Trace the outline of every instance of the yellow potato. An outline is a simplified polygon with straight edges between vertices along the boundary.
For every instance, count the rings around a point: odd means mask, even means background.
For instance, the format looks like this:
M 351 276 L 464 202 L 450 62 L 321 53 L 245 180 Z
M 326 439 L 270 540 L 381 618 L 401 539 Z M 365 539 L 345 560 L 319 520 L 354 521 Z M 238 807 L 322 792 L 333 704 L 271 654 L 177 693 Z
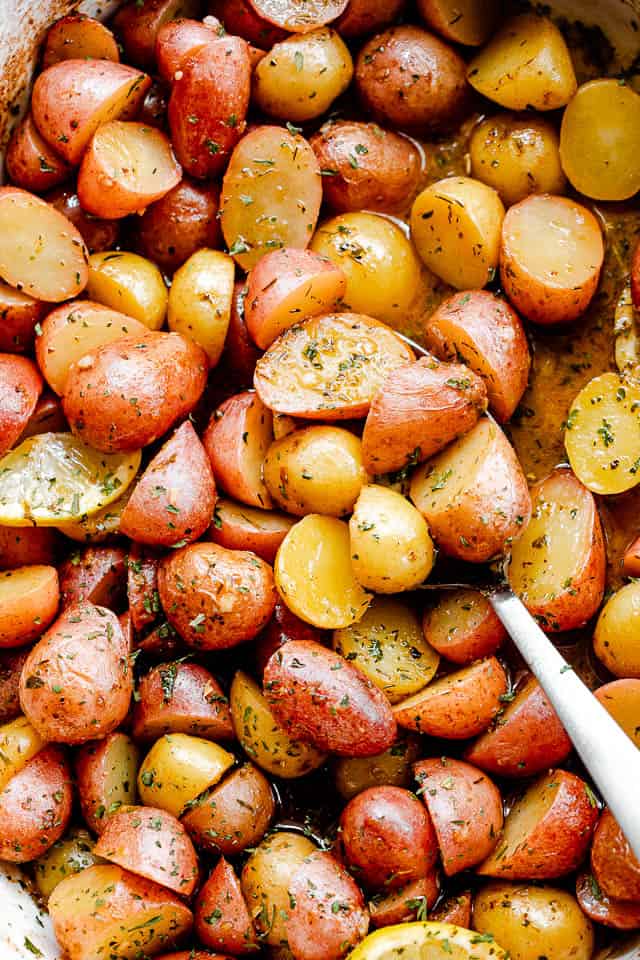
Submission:
M 636 486 L 640 481 L 640 387 L 624 380 L 616 373 L 608 372 L 591 380 L 580 392 L 574 401 L 566 420 L 565 445 L 571 466 L 576 475 L 591 492 L 602 494 L 617 494 Z
M 362 487 L 367 481 L 367 475 L 362 464 L 361 440 L 344 428 L 317 425 L 296 431 L 271 444 L 264 461 L 264 481 L 273 500 L 288 513 L 301 516 L 311 513 L 316 513 L 339 517 L 351 512 Z
M 470 84 L 481 94 L 509 109 L 518 110 L 532 109 L 553 110 L 566 105 L 575 92 L 577 85 L 570 54 L 560 31 L 550 19 L 532 14 L 523 14 L 509 19 L 482 51 L 470 62 L 467 75 Z
M 372 484 L 363 488 L 357 501 L 349 525 L 352 567 L 357 580 L 365 588 L 381 593 L 392 593 L 413 589 L 428 577 L 435 559 L 435 552 L 426 521 L 420 512 L 400 493 L 383 486 Z
M 357 581 L 352 568 L 348 525 L 340 520 L 315 514 L 309 514 L 296 524 L 287 534 L 277 553 L 274 569 L 277 587 L 287 606 L 300 618 L 322 629 L 336 629 L 348 626 L 362 618 L 372 598 Z
M 500 10 L 500 4 L 495 0 L 418 0 L 417 6 L 420 14 L 427 24 L 444 37 L 453 42 L 471 46 L 478 46 L 484 43 L 491 34 Z
M 482 288 L 493 278 L 498 263 L 500 240 L 504 209 L 498 193 L 491 187 L 480 181 L 467 177 L 450 177 L 430 185 L 415 200 L 411 213 L 411 235 L 419 255 L 430 270 L 443 280 L 458 289 Z
M 343 270 L 347 279 L 344 301 L 345 308 L 383 321 L 392 326 L 401 326 L 406 318 L 406 313 L 421 288 L 420 265 L 412 245 L 399 227 L 384 217 L 373 213 L 353 212 L 337 216 L 323 223 L 317 231 L 311 243 L 311 249 L 328 258 Z
M 36 885 L 42 897 L 46 900 L 61 881 L 67 877 L 100 862 L 100 858 L 94 855 L 93 850 L 94 842 L 90 834 L 87 830 L 80 828 L 71 831 L 63 838 L 55 843 L 47 852 L 34 863 L 34 876 Z
M 25 716 L 21 716 L 0 727 L 0 792 L 4 788 L 11 778 L 22 770 L 31 759 L 45 746 L 45 742 L 37 731 L 29 722 Z
M 584 195 L 599 200 L 616 201 L 628 199 L 640 190 L 640 95 L 629 86 L 614 79 L 597 79 L 582 85 L 564 111 L 560 139 L 560 155 L 564 171 L 574 188 Z
M 235 732 L 241 745 L 253 762 L 272 775 L 288 779 L 293 779 L 304 775 L 322 765 L 326 757 L 311 744 L 292 739 L 275 718 L 258 684 L 242 671 L 238 671 L 233 680 L 230 693 L 230 705 Z
M 532 193 L 563 193 L 566 182 L 560 161 L 559 138 L 553 125 L 541 118 L 502 113 L 485 119 L 474 128 L 469 145 L 472 176 L 498 191 L 503 202 L 508 206 L 515 203 Z
M 97 302 L 128 315 L 139 321 L 152 330 L 159 330 L 163 325 L 167 309 L 168 295 L 162 276 L 157 266 L 149 260 L 134 253 L 123 251 L 105 251 L 92 254 L 89 259 L 89 279 L 87 287 L 88 296 Z
M 153 745 L 142 762 L 138 775 L 138 790 L 142 804 L 161 808 L 178 817 L 184 809 L 205 790 L 217 783 L 234 763 L 234 756 L 216 744 L 198 737 L 177 733 L 164 735 Z
M 336 98 L 346 90 L 353 76 L 353 62 L 349 51 L 339 34 L 327 27 L 304 34 L 294 34 L 277 44 L 259 62 L 254 72 L 252 96 L 257 106 L 265 113 L 283 120 L 302 122 L 318 117 L 328 109 Z
M 599 659 L 615 677 L 640 678 L 640 581 L 634 580 L 624 586 L 611 596 L 603 608 L 597 621 L 593 640 L 594 652 Z
M 420 621 L 412 609 L 394 598 L 386 597 L 376 597 L 360 621 L 349 627 L 334 631 L 333 638 L 333 648 L 357 667 L 384 692 L 390 702 L 395 703 L 421 690 L 433 678 L 439 663 L 439 657 L 435 650 L 425 641 Z
M 564 890 L 549 886 L 530 886 L 523 884 L 497 882 L 488 884 L 479 890 L 474 901 L 473 928 L 482 934 L 491 935 L 508 952 L 512 960 L 539 960 L 543 956 L 549 960 L 591 960 L 594 940 L 591 922 L 582 912 L 574 896 Z
M 418 736 L 401 730 L 397 741 L 383 753 L 370 757 L 358 758 L 342 757 L 334 759 L 333 770 L 336 789 L 342 798 L 347 801 L 367 788 L 383 785 L 390 785 L 409 788 L 413 780 L 412 765 L 419 757 L 422 750 Z
M 192 255 L 174 274 L 168 302 L 168 325 L 170 330 L 182 334 L 202 346 L 209 358 L 211 366 L 216 366 L 222 352 L 229 324 L 234 286 L 235 264 L 229 255 L 216 250 L 202 249 Z

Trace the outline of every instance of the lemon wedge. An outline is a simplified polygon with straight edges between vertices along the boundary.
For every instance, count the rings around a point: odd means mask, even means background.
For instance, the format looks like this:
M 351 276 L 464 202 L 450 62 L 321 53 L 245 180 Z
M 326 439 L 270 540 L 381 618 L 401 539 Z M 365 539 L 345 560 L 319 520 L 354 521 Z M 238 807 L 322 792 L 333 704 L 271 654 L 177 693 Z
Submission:
M 79 519 L 61 522 L 57 525 L 59 530 L 66 536 L 76 541 L 87 544 L 99 544 L 110 537 L 118 534 L 121 516 L 128 502 L 133 491 L 133 486 L 129 486 L 122 496 L 110 503 L 91 515 L 83 514 Z
M 507 960 L 508 954 L 495 943 L 491 934 L 483 934 L 450 924 L 426 921 L 399 924 L 383 928 L 367 936 L 349 956 L 348 960 Z
M 69 433 L 46 433 L 30 437 L 0 460 L 0 526 L 56 526 L 94 514 L 113 501 L 120 498 L 136 476 L 141 458 L 141 451 L 123 454 L 106 454 L 95 450 Z

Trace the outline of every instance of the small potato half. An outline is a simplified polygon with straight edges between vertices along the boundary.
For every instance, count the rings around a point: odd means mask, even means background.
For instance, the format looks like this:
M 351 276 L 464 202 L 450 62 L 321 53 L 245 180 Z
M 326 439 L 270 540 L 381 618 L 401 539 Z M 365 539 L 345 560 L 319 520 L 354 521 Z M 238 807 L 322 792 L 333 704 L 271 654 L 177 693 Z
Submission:
M 262 401 L 259 395 L 251 391 L 245 391 L 224 401 L 212 416 L 203 437 L 203 443 L 210 460 L 215 478 L 220 487 L 237 500 L 250 506 L 267 509 L 272 506 L 271 497 L 263 476 L 263 464 L 273 438 L 272 413 Z
M 219 251 L 204 248 L 194 252 L 174 274 L 168 300 L 168 329 L 181 333 L 201 346 L 207 353 L 211 367 L 216 366 L 222 353 L 229 324 L 234 287 L 235 266 L 231 257 Z
M 121 731 L 116 731 L 103 739 L 83 746 L 77 753 L 75 770 L 81 810 L 85 821 L 91 830 L 98 835 L 104 830 L 109 818 L 122 807 L 137 803 L 136 780 L 139 762 L 138 749 L 129 736 Z
M 100 304 L 134 318 L 150 330 L 159 330 L 163 326 L 167 310 L 167 290 L 160 271 L 154 262 L 135 253 L 107 249 L 92 254 L 89 260 L 89 278 L 87 288 L 89 296 Z
M 615 677 L 640 678 L 640 581 L 634 580 L 619 589 L 609 598 L 601 611 L 596 624 L 593 641 L 593 648 L 597 657 Z
M 31 565 L 0 573 L 0 649 L 21 646 L 37 639 L 56 617 L 60 598 L 58 574 L 54 567 L 42 565 Z
M 485 596 L 478 591 L 472 589 L 444 590 L 434 605 L 425 611 L 423 622 L 424 637 L 430 646 L 434 648 L 446 659 L 461 665 L 466 665 L 477 659 L 494 654 L 506 637 L 506 631 Z
M 178 818 L 207 788 L 216 784 L 233 765 L 234 756 L 218 745 L 202 738 L 180 733 L 162 735 L 153 745 L 143 760 L 138 773 L 138 790 L 141 802 L 146 806 L 156 806 Z

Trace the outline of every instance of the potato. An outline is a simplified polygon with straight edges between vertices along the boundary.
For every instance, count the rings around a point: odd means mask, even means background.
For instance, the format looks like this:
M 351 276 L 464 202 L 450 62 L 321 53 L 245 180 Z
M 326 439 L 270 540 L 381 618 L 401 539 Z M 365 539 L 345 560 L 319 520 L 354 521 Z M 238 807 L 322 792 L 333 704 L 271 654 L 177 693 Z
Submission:
M 250 92 L 251 68 L 246 42 L 238 37 L 224 35 L 217 37 L 191 54 L 173 85 L 168 110 L 168 116 L 171 138 L 178 160 L 189 175 L 202 179 L 217 176 L 225 169 L 231 153 L 244 132 Z
M 409 883 L 403 887 L 388 893 L 382 892 L 374 895 L 368 905 L 370 913 L 371 926 L 377 928 L 414 921 L 421 917 L 431 913 L 431 909 L 439 897 L 440 890 L 436 871 L 432 871 L 429 875 Z
M 496 848 L 483 863 L 476 868 L 481 875 L 510 879 L 552 879 L 571 872 L 578 866 L 588 848 L 598 817 L 598 807 L 596 798 L 586 783 L 575 775 L 562 770 L 551 770 L 535 781 L 511 809 L 505 820 L 504 831 Z
M 167 310 L 168 294 L 160 272 L 154 263 L 134 253 L 123 251 L 106 250 L 92 255 L 89 261 L 89 279 L 87 287 L 89 296 L 98 302 L 134 318 L 150 330 L 159 330 L 163 326 Z
M 99 835 L 105 828 L 109 818 L 122 807 L 137 804 L 136 780 L 139 762 L 138 749 L 128 735 L 122 732 L 108 734 L 103 740 L 83 746 L 76 755 L 76 778 L 82 814 L 86 823 L 93 832 Z
M 0 276 L 17 290 L 38 299 L 57 302 L 77 296 L 87 284 L 87 252 L 80 234 L 69 220 L 44 201 L 29 192 L 13 187 L 0 187 Z
M 500 11 L 499 4 L 493 0 L 482 2 L 482 0 L 465 0 L 461 3 L 457 0 L 418 0 L 418 11 L 426 23 L 449 41 L 471 46 L 481 46 L 491 34 Z
M 454 125 L 464 111 L 468 101 L 468 90 L 465 78 L 466 65 L 458 53 L 435 36 L 415 26 L 402 25 L 392 27 L 370 39 L 361 49 L 357 59 L 355 75 L 355 84 L 364 109 L 382 122 L 396 128 L 419 132 L 437 130 Z
M 427 356 L 401 366 L 390 372 L 372 399 L 363 434 L 363 453 L 365 465 L 369 472 L 378 475 L 407 468 L 430 457 L 473 428 L 487 404 L 487 391 L 480 377 L 462 364 L 442 363 L 433 357 Z
M 262 474 L 262 466 L 273 437 L 271 412 L 264 405 L 259 395 L 251 391 L 246 391 L 226 400 L 213 415 L 203 437 L 204 446 L 210 460 L 216 480 L 219 486 L 236 499 L 254 507 L 270 508 L 273 504 Z
M 191 55 L 212 40 L 222 35 L 224 30 L 218 20 L 215 27 L 216 17 L 206 17 L 207 22 L 202 22 L 198 20 L 181 17 L 167 21 L 161 26 L 157 34 L 155 44 L 155 53 L 157 72 L 162 79 L 170 84 L 176 79 L 175 74 L 182 69 Z
M 126 960 L 131 960 L 141 954 L 151 955 L 170 946 L 190 930 L 192 923 L 192 913 L 178 897 L 166 888 L 130 873 L 115 865 L 106 864 L 92 866 L 78 874 L 67 878 L 58 885 L 50 898 L 48 906 L 57 939 L 70 960 L 100 960 L 111 952 Z
M 572 744 L 551 704 L 536 679 L 530 675 L 509 695 L 507 704 L 497 717 L 495 726 L 483 733 L 466 751 L 465 757 L 469 762 L 494 775 L 502 777 L 526 777 L 543 771 L 563 762 L 571 752 Z
M 0 353 L 0 457 L 12 448 L 20 438 L 34 412 L 43 386 L 43 382 L 37 367 L 32 361 L 24 357 Z
M 33 412 L 26 425 L 20 437 L 19 442 L 46 432 L 63 432 L 67 426 L 60 398 L 45 388 L 38 400 Z
M 383 785 L 391 785 L 401 787 L 410 787 L 412 780 L 411 765 L 418 757 L 420 752 L 419 739 L 413 734 L 408 734 L 400 729 L 396 740 L 388 749 L 372 757 L 343 757 L 333 759 L 332 766 L 335 786 L 340 796 L 347 801 L 368 788 Z
M 69 521 L 59 525 L 59 529 L 66 537 L 84 544 L 100 544 L 119 533 L 120 518 L 133 489 L 129 485 L 121 497 L 92 514 L 84 514 L 77 520 Z
M 640 714 L 640 679 L 629 678 L 617 680 L 607 683 L 593 691 L 595 696 L 602 704 L 630 738 L 640 747 L 640 725 L 638 721 Z
M 257 767 L 249 762 L 228 775 L 224 780 L 196 802 L 182 818 L 182 822 L 196 845 L 206 851 L 233 856 L 260 842 L 269 828 L 275 812 L 275 805 L 270 783 Z
M 157 660 L 169 660 L 184 655 L 187 649 L 177 631 L 169 624 L 167 620 L 163 619 L 148 632 L 144 638 L 137 640 L 136 647 Z
M 394 21 L 401 12 L 404 5 L 404 0 L 350 0 L 344 13 L 335 21 L 334 25 L 341 35 L 349 39 L 362 37 L 375 32 L 387 26 Z
M 85 212 L 82 208 L 74 187 L 64 186 L 56 189 L 47 194 L 46 200 L 68 219 L 74 225 L 81 235 L 90 253 L 113 250 L 118 244 L 121 223 L 117 220 L 96 218 Z
M 429 576 L 435 560 L 435 552 L 426 522 L 420 513 L 405 497 L 393 490 L 373 484 L 362 488 L 349 523 L 351 558 L 353 571 L 357 580 L 364 588 L 380 593 L 394 593 L 415 588 Z
M 469 145 L 472 176 L 496 190 L 505 205 L 509 206 L 519 202 L 532 193 L 562 194 L 565 190 L 566 180 L 560 161 L 559 140 L 555 127 L 544 119 L 507 113 L 500 113 L 481 121 L 473 130 Z
M 545 325 L 570 322 L 584 313 L 597 288 L 604 252 L 601 229 L 593 214 L 585 207 L 567 198 L 545 194 L 529 196 L 508 210 L 503 223 L 500 253 L 500 268 L 503 287 L 510 301 L 528 320 Z
M 37 889 L 42 898 L 46 901 L 60 882 L 66 877 L 77 873 L 99 862 L 99 858 L 93 853 L 94 842 L 89 832 L 81 828 L 71 829 L 67 835 L 53 844 L 46 853 L 38 858 L 34 864 L 34 878 Z
M 208 367 L 206 356 L 200 347 L 178 334 L 150 331 L 139 337 L 130 336 L 87 352 L 70 370 L 63 400 L 63 408 L 72 430 L 94 448 L 108 452 L 139 449 L 162 436 L 175 422 L 189 413 L 198 401 L 205 387 Z
M 18 718 L 21 714 L 21 710 L 19 698 L 19 685 L 22 668 L 29 652 L 28 648 L 0 650 L 0 724 L 5 724 Z M 1 742 L 2 732 L 0 727 L 0 749 L 2 749 Z
M 632 901 L 640 905 L 640 865 L 622 831 L 609 809 L 605 809 L 595 830 L 591 852 L 591 866 L 600 889 L 610 898 Z
M 138 790 L 141 802 L 145 805 L 156 806 L 178 817 L 208 788 L 216 784 L 233 765 L 235 757 L 220 746 L 202 738 L 181 733 L 165 734 L 155 742 L 143 760 L 138 772 Z
M 248 0 L 212 0 L 210 7 L 211 13 L 215 14 L 222 22 L 227 32 L 243 37 L 249 42 L 265 49 L 282 40 L 289 32 L 262 18 Z
M 83 550 L 74 552 L 59 568 L 61 602 L 63 610 L 72 605 L 85 601 L 112 609 L 118 609 L 125 593 L 127 556 L 122 547 L 88 547 Z
M 216 366 L 222 353 L 229 323 L 234 287 L 234 276 L 235 266 L 231 257 L 219 251 L 207 249 L 199 249 L 175 273 L 169 294 L 168 309 L 168 329 L 181 333 L 198 344 L 206 351 L 211 367 Z
M 479 180 L 464 176 L 442 179 L 424 189 L 417 197 L 412 207 L 410 223 L 412 239 L 419 255 L 428 268 L 445 282 L 458 289 L 482 288 L 494 277 L 498 263 L 501 231 L 504 215 L 504 208 L 497 191 Z
M 5 164 L 7 173 L 12 183 L 19 187 L 36 192 L 42 192 L 61 184 L 71 176 L 72 169 L 49 145 L 40 135 L 29 112 L 14 128 L 6 148 Z
M 346 288 L 343 295 L 344 308 L 378 319 L 392 326 L 401 327 L 410 308 L 421 291 L 420 265 L 413 246 L 398 225 L 382 215 L 366 212 L 355 212 L 340 215 L 324 222 L 315 233 L 311 245 L 313 251 L 328 258 L 346 274 Z
M 170 142 L 163 132 L 144 124 L 124 121 L 112 121 L 99 126 L 83 156 L 78 176 L 77 189 L 81 204 L 86 211 L 98 217 L 122 218 L 130 214 L 143 212 L 148 205 L 162 197 L 180 182 L 182 171 L 173 154 Z
M 276 26 L 291 32 L 304 34 L 324 25 L 335 19 L 343 13 L 347 4 L 346 0 L 299 0 L 248 0 L 251 6 L 257 15 Z
M 259 126 L 243 137 L 231 156 L 223 182 L 220 212 L 222 231 L 230 252 L 242 268 L 247 271 L 254 267 L 264 254 L 283 247 L 306 248 L 311 240 L 318 217 L 322 196 L 320 170 L 314 153 L 305 138 L 275 126 Z
M 13 777 L 21 772 L 30 760 L 34 758 L 46 744 L 34 726 L 29 722 L 25 716 L 19 715 L 16 718 L 0 727 L 0 749 L 2 753 L 2 767 L 0 771 L 0 791 L 4 789 Z
M 20 699 L 25 714 L 44 738 L 55 742 L 76 744 L 105 736 L 120 725 L 128 711 L 133 690 L 133 680 L 129 662 L 129 649 L 115 614 L 105 608 L 86 602 L 67 608 L 32 649 L 24 665 L 20 687 Z M 72 669 L 67 663 L 73 660 Z
M 397 723 L 406 729 L 446 739 L 465 739 L 486 730 L 500 709 L 502 699 L 507 692 L 508 684 L 505 672 L 495 657 L 490 657 L 438 679 L 413 696 L 396 704 L 393 711 Z
M 195 0 L 146 0 L 142 6 L 133 1 L 121 7 L 113 21 L 115 29 L 122 41 L 125 57 L 129 61 L 145 67 L 153 66 L 156 49 L 156 41 L 160 30 L 164 24 L 178 17 L 189 17 L 199 14 L 200 4 Z
M 63 17 L 55 22 L 48 30 L 43 46 L 42 55 L 42 68 L 45 69 L 60 61 L 70 59 L 90 59 L 120 61 L 118 46 L 111 30 L 98 20 L 83 14 L 74 13 Z
M 231 550 L 249 550 L 268 563 L 273 564 L 280 545 L 295 522 L 293 518 L 282 513 L 257 509 L 234 503 L 229 500 L 221 499 L 216 502 L 213 522 L 208 533 L 212 541 Z
M 262 675 L 270 656 L 283 645 L 291 640 L 312 640 L 326 645 L 328 638 L 325 632 L 305 622 L 295 615 L 286 605 L 282 599 L 278 598 L 272 618 L 258 637 L 254 649 L 254 657 L 259 675 Z
M 284 120 L 304 122 L 317 118 L 327 111 L 335 99 L 347 89 L 353 76 L 353 65 L 351 54 L 337 32 L 325 27 L 300 35 L 294 35 L 275 45 L 256 67 L 253 79 L 252 98 L 258 108 L 268 115 Z
M 272 345 L 257 363 L 254 378 L 256 391 L 265 405 L 276 412 L 313 419 L 330 420 L 365 417 L 375 393 L 383 384 L 387 375 L 407 361 L 414 359 L 413 350 L 391 330 L 380 322 L 362 314 L 341 313 L 309 319 L 285 331 Z
M 150 78 L 138 70 L 113 61 L 85 59 L 62 60 L 39 74 L 34 83 L 31 102 L 33 119 L 41 135 L 58 154 L 72 165 L 78 164 L 89 142 L 100 125 L 113 121 L 123 115 L 133 115 L 140 104 L 151 82 Z
M 238 388 L 245 388 L 253 386 L 253 380 L 255 365 L 262 353 L 256 346 L 249 335 L 244 316 L 244 304 L 247 289 L 246 282 L 235 282 L 228 330 L 221 361 L 222 369 L 227 372 L 233 384 L 237 384 Z
M 255 952 L 258 948 L 254 929 L 238 878 L 233 868 L 222 856 L 200 890 L 194 908 L 195 931 L 200 942 L 211 949 L 229 951 L 235 956 Z
M 640 926 L 640 905 L 629 901 L 622 901 L 609 898 L 599 887 L 593 874 L 586 871 L 578 875 L 576 886 L 576 893 L 578 902 L 582 911 L 589 919 L 618 930 L 637 930 Z
M 408 790 L 393 786 L 380 786 L 364 790 L 347 804 L 340 817 L 340 837 L 347 864 L 360 882 L 370 888 L 388 890 L 400 888 L 411 881 L 426 877 L 434 868 L 438 854 L 436 835 L 428 813 L 417 797 Z
M 396 727 L 389 702 L 377 687 L 356 668 L 335 653 L 312 641 L 291 640 L 273 654 L 265 669 L 263 683 L 266 698 L 276 717 L 291 736 L 310 741 L 321 750 L 343 756 L 373 756 L 391 746 L 396 734 Z
M 477 659 L 490 656 L 500 647 L 507 635 L 504 628 L 487 599 L 478 591 L 471 589 L 443 591 L 434 606 L 426 610 L 422 624 L 424 637 L 428 644 L 449 661 L 465 666 Z
M 194 663 L 178 661 L 156 665 L 140 679 L 132 719 L 132 735 L 137 740 L 154 740 L 167 733 L 179 733 L 192 734 L 209 740 L 228 739 L 234 737 L 228 702 L 216 680 L 204 666 Z
M 186 177 L 159 200 L 149 206 L 138 222 L 137 233 L 138 246 L 142 253 L 167 273 L 172 273 L 201 248 L 218 248 L 221 244 L 221 232 L 217 217 L 219 205 L 219 187 L 215 184 L 198 182 Z
M 356 580 L 352 567 L 348 526 L 340 520 L 315 514 L 308 514 L 288 532 L 277 553 L 274 569 L 278 591 L 291 611 L 305 621 L 321 629 L 336 629 L 348 626 L 362 618 L 372 598 Z
M 472 562 L 483 562 L 502 552 L 507 544 L 518 538 L 527 526 L 531 510 L 531 501 L 525 478 L 514 451 L 500 428 L 491 420 L 482 418 L 469 433 L 415 471 L 411 483 L 411 498 L 427 521 L 433 538 L 446 554 Z
M 34 859 L 47 851 L 64 833 L 70 821 L 73 795 L 69 768 L 62 750 L 58 746 L 50 745 L 44 747 L 14 775 L 0 793 L 0 859 L 15 863 L 23 863 Z
M 450 876 L 475 865 L 482 861 L 495 847 L 503 824 L 502 800 L 498 790 L 491 780 L 476 768 L 461 761 L 445 757 L 422 760 L 414 765 L 415 776 L 419 786 L 419 792 L 428 810 L 436 832 L 445 874 Z
M 640 309 L 640 238 L 635 244 L 634 248 L 631 255 L 630 270 L 630 287 L 633 304 L 636 309 Z
M 472 86 L 481 94 L 508 109 L 517 110 L 531 109 L 545 111 L 565 106 L 575 93 L 577 84 L 571 58 L 562 34 L 550 19 L 532 14 L 523 14 L 509 19 L 468 66 L 467 77 Z
M 158 551 L 132 543 L 130 549 L 127 567 L 127 586 L 128 606 L 133 628 L 137 632 L 141 632 L 148 626 L 155 623 L 162 612 L 159 599 L 157 577 L 160 556 Z
M 591 960 L 594 941 L 593 928 L 578 906 L 574 897 L 564 890 L 549 886 L 538 886 L 498 882 L 493 882 L 480 889 L 474 900 L 473 927 L 481 934 L 490 935 L 508 950 L 512 960 L 538 960 L 543 955 L 552 960 Z
M 12 570 L 18 567 L 33 565 L 55 565 L 58 543 L 58 533 L 51 528 L 37 527 L 13 528 L 0 526 L 0 570 Z
M 148 806 L 132 806 L 110 817 L 95 846 L 95 854 L 140 876 L 159 884 L 186 898 L 190 897 L 194 891 L 198 880 L 198 862 L 194 847 L 184 828 L 172 815 L 161 809 Z
M 201 650 L 217 650 L 235 646 L 254 637 L 268 621 L 273 612 L 276 596 L 272 568 L 251 552 L 228 550 L 215 544 L 201 542 L 177 550 L 161 562 L 158 575 L 158 585 L 160 600 L 170 622 L 187 644 Z
M 473 900 L 471 891 L 465 891 L 457 895 L 453 895 L 447 898 L 439 904 L 438 908 L 430 913 L 432 920 L 444 923 L 450 923 L 465 928 L 471 928 L 471 917 Z
M 0 280 L 0 350 L 9 353 L 21 353 L 32 350 L 35 336 L 35 325 L 41 321 L 49 309 L 50 305 L 31 297 Z

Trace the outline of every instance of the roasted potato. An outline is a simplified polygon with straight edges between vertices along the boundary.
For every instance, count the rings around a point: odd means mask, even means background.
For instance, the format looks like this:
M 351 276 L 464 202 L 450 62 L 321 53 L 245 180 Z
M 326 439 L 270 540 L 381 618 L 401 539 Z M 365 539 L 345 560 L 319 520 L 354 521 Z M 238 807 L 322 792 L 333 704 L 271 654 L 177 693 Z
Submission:
M 240 388 L 247 388 L 253 386 L 253 376 L 256 363 L 262 353 L 255 345 L 248 332 L 244 315 L 244 304 L 247 289 L 246 282 L 235 282 L 228 329 L 221 361 L 222 368 L 227 371 L 231 381 Z
M 43 382 L 37 367 L 32 361 L 25 357 L 0 353 L 0 456 L 12 448 L 23 434 L 35 409 L 43 387 Z
M 142 6 L 133 0 L 121 7 L 113 21 L 114 27 L 123 44 L 126 59 L 136 64 L 151 67 L 154 62 L 158 33 L 164 24 L 178 17 L 191 17 L 199 12 L 200 6 L 197 0 L 146 0 Z
M 49 28 L 44 42 L 42 54 L 42 65 L 44 69 L 60 61 L 70 59 L 90 59 L 120 61 L 118 46 L 111 30 L 100 21 L 83 14 L 73 13 L 59 19 Z
M 344 13 L 335 21 L 334 25 L 341 35 L 347 38 L 359 38 L 375 32 L 387 26 L 400 14 L 404 6 L 404 0 L 350 0 Z
M 412 765 L 418 757 L 420 752 L 419 739 L 413 734 L 400 730 L 394 743 L 385 751 L 372 757 L 352 757 L 336 758 L 333 762 L 332 767 L 336 789 L 341 797 L 347 801 L 368 788 L 383 785 L 389 785 L 408 788 L 412 782 Z
M 594 690 L 594 694 L 629 737 L 640 749 L 640 726 L 637 721 L 640 714 L 640 679 L 628 678 L 609 682 Z
M 82 209 L 77 193 L 72 186 L 62 186 L 52 191 L 46 195 L 46 200 L 68 219 L 76 228 L 82 237 L 90 254 L 105 251 L 112 251 L 117 247 L 120 234 L 121 221 L 110 219 L 101 219 L 90 215 Z
M 215 17 L 208 17 L 203 22 L 193 19 L 180 17 L 168 21 L 162 25 L 158 31 L 155 42 L 155 55 L 157 71 L 160 77 L 170 85 L 176 78 L 176 73 L 181 70 L 191 55 L 217 37 L 222 35 L 224 28 Z
M 583 913 L 589 919 L 617 930 L 637 930 L 640 926 L 640 905 L 631 901 L 621 901 L 610 898 L 600 889 L 594 876 L 588 871 L 584 871 L 578 875 L 576 885 L 576 894 L 578 902 Z
M 609 898 L 629 901 L 640 904 L 640 865 L 620 827 L 608 808 L 605 808 L 596 828 L 591 849 L 591 868 L 600 888 Z
M 241 890 L 240 883 L 233 868 L 222 856 L 200 890 L 194 906 L 195 931 L 200 942 L 211 949 L 227 951 L 235 956 L 255 952 L 258 948 L 255 932 L 248 908 Z
M 215 678 L 203 665 L 178 661 L 154 666 L 139 682 L 132 718 L 132 735 L 137 740 L 154 740 L 167 733 L 186 733 L 213 740 L 233 738 L 233 730 L 228 702 Z
M 470 46 L 481 46 L 491 34 L 500 11 L 500 5 L 494 0 L 465 0 L 461 3 L 457 0 L 418 0 L 418 11 L 426 23 L 449 41 Z
M 219 187 L 212 183 L 200 183 L 186 177 L 159 200 L 149 206 L 139 220 L 137 231 L 138 246 L 142 253 L 167 273 L 172 273 L 201 248 L 217 249 L 221 244 L 221 234 L 217 216 L 219 205 Z
M 126 575 L 127 555 L 121 547 L 89 547 L 73 552 L 69 558 L 59 566 L 60 591 L 62 610 L 86 600 L 92 604 L 118 610 L 126 589 Z
M 248 505 L 267 509 L 272 506 L 271 497 L 263 478 L 263 463 L 273 438 L 272 414 L 255 392 L 247 391 L 229 398 L 213 414 L 203 437 L 204 447 L 209 457 L 215 478 L 219 486 L 236 499 Z
M 201 346 L 206 351 L 211 367 L 216 366 L 221 356 L 229 324 L 234 288 L 234 263 L 231 257 L 222 252 L 205 248 L 195 252 L 174 274 L 168 301 L 168 325 L 170 330 L 178 332 Z
M 52 565 L 56 564 L 59 542 L 59 536 L 54 528 L 44 527 L 31 527 L 15 528 L 0 526 L 0 570 L 12 570 L 19 567 L 35 565 Z
M 33 565 L 5 571 L 0 574 L 0 648 L 17 647 L 33 641 L 40 636 L 56 617 L 60 600 L 60 594 L 58 574 L 54 567 L 42 565 Z
M 466 665 L 477 659 L 493 655 L 503 642 L 506 636 L 506 631 L 486 598 L 478 591 L 471 589 L 460 589 L 442 592 L 434 606 L 429 608 L 425 612 L 422 625 L 425 641 L 442 656 L 456 664 Z
M 43 318 L 49 309 L 49 305 L 18 290 L 0 280 L 0 350 L 9 353 L 22 353 L 28 351 L 33 347 L 35 336 L 35 327 Z
M 73 169 L 49 145 L 39 133 L 29 112 L 14 128 L 6 148 L 5 164 L 8 176 L 13 184 L 24 189 L 40 193 L 57 186 L 70 178 Z
M 29 648 L 11 649 L 0 652 L 0 724 L 5 724 L 18 718 L 21 713 L 19 694 L 19 684 L 23 665 L 29 653 Z M 2 734 L 0 729 L 0 739 Z
M 234 756 L 220 746 L 202 738 L 180 733 L 162 735 L 153 745 L 139 767 L 137 782 L 140 799 L 145 806 L 156 806 L 178 817 L 206 790 L 217 783 L 234 764 Z
M 98 835 L 103 831 L 110 817 L 122 807 L 127 807 L 137 802 L 136 780 L 139 762 L 138 748 L 124 732 L 115 732 L 96 742 L 84 745 L 77 753 L 75 770 L 82 814 L 89 828 Z
M 278 512 L 253 508 L 224 499 L 220 499 L 216 503 L 213 522 L 208 533 L 212 541 L 231 550 L 249 550 L 270 564 L 274 563 L 278 548 L 295 522 L 294 518 Z
M 93 838 L 87 830 L 80 828 L 69 830 L 66 836 L 57 841 L 41 856 L 34 862 L 34 877 L 36 886 L 45 903 L 57 885 L 66 877 L 72 875 L 97 863 L 100 859 L 93 853 L 94 843 Z
M 373 895 L 368 904 L 370 914 L 371 926 L 377 928 L 414 921 L 430 912 L 439 897 L 440 891 L 437 872 L 433 870 L 430 874 L 418 880 L 414 880 L 401 888 L 387 893 L 383 891 Z

